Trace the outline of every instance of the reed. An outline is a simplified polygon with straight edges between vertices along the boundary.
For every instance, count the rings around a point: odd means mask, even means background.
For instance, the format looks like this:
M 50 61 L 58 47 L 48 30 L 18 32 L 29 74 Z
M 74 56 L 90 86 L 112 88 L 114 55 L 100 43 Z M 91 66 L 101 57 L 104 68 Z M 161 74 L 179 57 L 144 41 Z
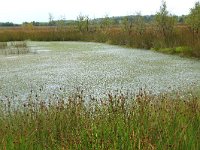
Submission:
M 83 92 L 79 90 L 69 97 L 62 95 L 51 94 L 48 99 L 41 99 L 39 91 L 36 93 L 31 92 L 27 100 L 22 103 L 15 103 L 11 97 L 6 97 L 2 99 L 0 107 L 0 149 L 191 149 L 195 150 L 200 148 L 200 99 L 194 95 L 190 95 L 186 98 L 182 99 L 180 94 L 172 97 L 166 94 L 162 94 L 158 97 L 141 90 L 136 96 L 132 96 L 128 93 L 123 93 L 119 91 L 116 94 L 108 93 L 105 98 L 99 99 L 92 97 L 86 99 Z
M 0 42 L 0 49 L 5 49 L 7 46 L 7 42 Z
M 30 50 L 29 49 L 26 41 L 20 41 L 16 42 L 1 42 L 0 45 L 1 49 L 0 47 L 0 54 L 5 55 L 14 55 L 18 54 L 16 55 L 22 54 L 26 54 L 30 52 Z
M 138 32 L 138 28 L 132 28 L 127 32 L 123 30 L 120 26 L 114 26 L 107 29 L 99 29 L 93 30 L 91 27 L 91 30 L 81 32 L 74 27 L 65 27 L 61 30 L 59 30 L 55 27 L 39 27 L 31 29 L 32 30 L 21 27 L 16 28 L 0 29 L 0 41 L 4 42 L 13 41 L 22 41 L 26 40 L 39 41 L 86 41 L 107 43 L 111 44 L 128 46 L 129 47 L 147 49 L 152 49 L 161 52 L 169 53 L 174 54 L 178 54 L 184 56 L 190 56 L 199 58 L 200 49 L 199 38 L 200 40 L 200 35 L 196 33 L 195 38 L 190 28 L 186 25 L 177 25 L 172 33 L 165 37 L 159 31 L 157 27 L 153 25 L 149 24 L 142 32 Z M 183 47 L 184 50 L 181 52 L 180 47 Z M 176 51 L 176 48 L 180 50 Z

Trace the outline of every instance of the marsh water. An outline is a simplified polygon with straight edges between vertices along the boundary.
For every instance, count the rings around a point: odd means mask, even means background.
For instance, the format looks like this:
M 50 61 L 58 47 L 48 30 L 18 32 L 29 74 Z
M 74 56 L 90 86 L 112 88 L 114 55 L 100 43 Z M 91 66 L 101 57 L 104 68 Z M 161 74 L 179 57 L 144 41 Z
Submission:
M 153 93 L 168 92 L 180 90 L 187 90 L 191 88 L 200 88 L 200 61 L 198 60 L 186 58 L 182 58 L 178 56 L 166 55 L 151 51 L 126 48 L 104 44 L 95 43 L 73 42 L 27 42 L 32 52 L 32 53 L 21 55 L 12 55 L 6 56 L 0 55 L 0 98 L 13 95 L 26 97 L 31 91 L 41 91 L 43 95 L 56 92 L 63 89 L 67 93 L 73 92 L 77 87 L 83 90 L 86 95 L 93 95 L 100 96 L 109 91 L 121 90 L 126 91 L 136 91 L 141 88 L 152 92 Z

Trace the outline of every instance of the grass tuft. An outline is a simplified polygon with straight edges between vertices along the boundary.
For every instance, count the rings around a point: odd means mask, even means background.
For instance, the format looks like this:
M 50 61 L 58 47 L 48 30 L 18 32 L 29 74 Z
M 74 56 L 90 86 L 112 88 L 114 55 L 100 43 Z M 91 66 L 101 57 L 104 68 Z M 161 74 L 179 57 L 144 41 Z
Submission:
M 22 54 L 26 54 L 30 52 L 29 47 L 28 49 L 27 42 L 25 41 L 20 41 L 16 42 L 0 42 L 0 54 L 5 55 L 14 55 L 18 54 L 16 55 Z

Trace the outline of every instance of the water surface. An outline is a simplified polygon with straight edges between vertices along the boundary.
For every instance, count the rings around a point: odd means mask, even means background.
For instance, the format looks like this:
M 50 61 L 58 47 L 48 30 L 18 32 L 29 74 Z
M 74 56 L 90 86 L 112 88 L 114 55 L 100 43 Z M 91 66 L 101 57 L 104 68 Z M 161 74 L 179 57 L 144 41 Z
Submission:
M 157 53 L 152 51 L 123 48 L 122 47 L 96 43 L 72 42 L 29 42 L 29 45 L 33 53 L 23 55 L 5 56 L 0 56 L 0 97 L 12 95 L 27 96 L 30 90 L 36 91 L 42 89 L 44 95 L 47 93 L 51 93 L 60 89 L 60 87 L 69 93 L 73 91 L 76 87 L 80 87 L 88 95 L 92 94 L 100 96 L 106 92 L 117 90 L 128 90 L 135 91 L 142 87 L 154 93 L 166 92 L 170 92 L 174 90 L 185 90 L 191 88 L 199 88 L 200 84 L 200 61 L 198 60 L 185 58 Z

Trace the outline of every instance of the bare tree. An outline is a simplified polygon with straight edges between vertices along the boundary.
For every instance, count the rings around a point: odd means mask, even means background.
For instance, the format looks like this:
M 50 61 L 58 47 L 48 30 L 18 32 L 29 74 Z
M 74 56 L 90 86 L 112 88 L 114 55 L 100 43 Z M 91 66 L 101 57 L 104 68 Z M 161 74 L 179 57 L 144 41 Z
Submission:
M 52 14 L 50 12 L 49 15 L 49 24 L 50 26 L 54 25 L 54 18 Z
M 137 34 L 138 33 L 140 35 L 144 34 L 144 33 L 146 29 L 146 25 L 143 17 L 142 17 L 140 12 L 136 13 L 136 16 L 134 18 L 133 24 L 135 28 Z
M 77 17 L 77 23 L 78 29 L 80 32 L 87 31 L 88 33 L 89 29 L 89 18 L 86 14 L 85 16 L 81 14 Z
M 59 35 L 62 39 L 64 42 L 65 38 L 64 39 L 66 31 L 66 26 L 65 19 L 66 21 L 65 16 L 61 16 L 59 20 L 56 21 L 56 28 Z
M 104 18 L 103 17 L 100 23 L 100 28 L 103 29 L 108 29 L 112 23 L 112 19 L 108 17 L 107 13 Z
M 126 32 L 128 32 L 128 34 L 131 34 L 132 29 L 133 25 L 133 16 L 127 16 L 123 18 L 121 23 L 122 25 L 122 29 Z

